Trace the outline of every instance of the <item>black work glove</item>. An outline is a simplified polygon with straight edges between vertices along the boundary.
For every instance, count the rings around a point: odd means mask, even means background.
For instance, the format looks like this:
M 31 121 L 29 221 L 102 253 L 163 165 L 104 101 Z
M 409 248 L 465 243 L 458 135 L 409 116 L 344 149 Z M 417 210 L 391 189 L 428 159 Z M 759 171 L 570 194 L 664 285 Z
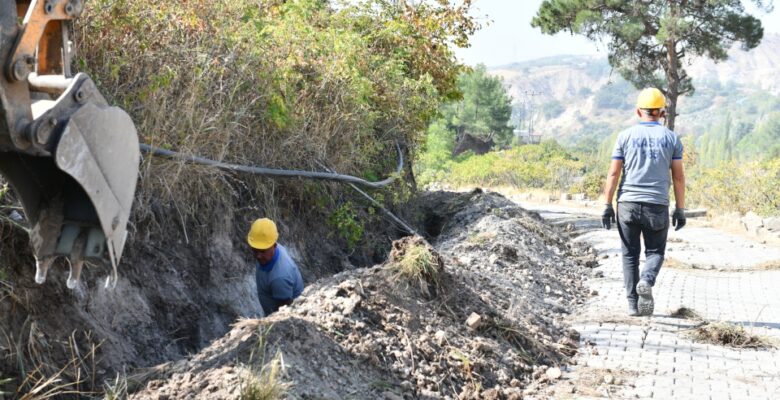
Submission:
M 685 209 L 681 208 L 676 208 L 672 216 L 672 223 L 675 227 L 675 231 L 678 231 L 683 228 L 686 224 Z
M 611 204 L 607 204 L 603 212 L 602 217 L 602 225 L 605 229 L 609 230 L 611 228 L 611 224 L 616 222 L 615 213 L 613 208 Z

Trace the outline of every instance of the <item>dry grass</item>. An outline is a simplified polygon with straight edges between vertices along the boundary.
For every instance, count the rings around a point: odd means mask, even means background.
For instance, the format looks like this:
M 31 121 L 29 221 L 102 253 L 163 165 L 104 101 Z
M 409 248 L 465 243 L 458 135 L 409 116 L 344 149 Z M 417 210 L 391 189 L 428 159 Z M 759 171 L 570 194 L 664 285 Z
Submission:
M 104 392 L 103 394 L 104 400 L 122 400 L 127 398 L 129 391 L 129 386 L 127 376 L 124 374 L 117 374 L 117 375 L 113 382 L 108 382 L 104 383 Z
M 244 375 L 240 397 L 243 400 L 276 400 L 285 398 L 292 383 L 286 382 L 282 379 L 282 357 L 279 352 L 277 355 L 264 365 L 258 370 L 247 370 Z
M 670 311 L 670 316 L 674 318 L 686 319 L 693 320 L 703 320 L 702 316 L 692 309 L 684 306 L 680 306 L 680 307 L 674 310 Z
M 713 269 L 732 272 L 755 271 L 761 271 L 780 270 L 780 260 L 776 260 L 755 264 L 746 264 L 742 266 L 736 267 L 721 268 L 710 265 L 700 265 L 687 263 L 667 256 L 664 260 L 664 267 L 668 268 L 683 269 L 714 270 Z
M 13 393 L 4 391 L 4 387 L 10 385 L 14 382 L 13 378 L 5 378 L 0 377 L 0 398 L 1 398 L 6 395 L 10 395 Z
M 90 332 L 72 333 L 65 342 L 54 341 L 46 335 L 35 321 L 28 318 L 17 332 L 0 327 L 0 356 L 7 360 L 12 360 L 16 367 L 17 385 L 15 389 L 15 397 L 23 400 L 58 398 L 68 395 L 77 396 L 94 396 L 100 391 L 96 377 L 97 365 L 97 353 L 100 343 L 95 343 Z
M 497 335 L 507 341 L 517 351 L 520 358 L 530 365 L 534 365 L 541 361 L 547 363 L 555 361 L 558 357 L 555 353 L 532 335 L 527 332 L 521 325 L 500 317 L 493 317 L 490 324 Z M 567 353 L 572 356 L 578 350 L 575 348 L 562 348 L 558 349 L 563 353 Z
M 394 280 L 401 280 L 412 284 L 417 287 L 427 296 L 437 295 L 441 288 L 441 275 L 443 271 L 443 263 L 440 257 L 426 241 L 418 236 L 401 239 L 394 242 L 388 266 L 393 275 Z
M 473 234 L 469 236 L 468 241 L 469 242 L 476 245 L 480 245 L 485 244 L 493 240 L 497 237 L 497 232 L 481 232 L 477 234 Z
M 696 328 L 691 332 L 691 336 L 694 340 L 707 343 L 738 348 L 763 349 L 776 347 L 771 340 L 765 337 L 752 334 L 746 330 L 743 326 L 736 325 L 728 322 L 714 322 L 704 324 Z
M 401 276 L 413 281 L 419 281 L 421 285 L 426 284 L 437 284 L 439 279 L 438 276 L 439 272 L 434 260 L 432 252 L 423 246 L 416 246 L 408 249 L 403 258 L 393 265 Z
M 664 259 L 663 268 L 685 269 L 697 269 L 692 265 L 674 258 L 666 256 Z
M 284 371 L 284 363 L 282 354 L 278 350 L 270 360 L 266 360 L 267 352 L 267 337 L 273 325 L 267 327 L 265 331 L 260 331 L 257 346 L 250 355 L 247 367 L 243 367 L 241 377 L 240 399 L 245 400 L 277 400 L 286 398 L 292 383 L 288 382 L 283 379 Z
M 604 323 L 626 325 L 646 325 L 650 322 L 643 318 L 632 317 L 628 316 L 624 313 L 620 313 L 618 314 L 613 314 L 602 316 L 595 318 L 596 321 L 600 323 Z
M 557 390 L 555 399 L 580 399 L 584 397 L 589 398 L 611 398 L 620 391 L 619 386 L 626 384 L 633 378 L 639 374 L 632 371 L 613 369 L 589 368 L 578 369 L 572 382 L 571 382 L 575 389 L 574 393 L 570 390 Z M 610 379 L 612 383 L 607 383 Z
M 387 175 L 395 164 L 394 146 L 397 141 L 413 152 L 441 99 L 425 77 L 408 77 L 394 58 L 395 48 L 383 55 L 375 46 L 374 33 L 353 32 L 349 19 L 314 1 L 301 2 L 233 0 L 175 2 L 130 0 L 88 2 L 77 27 L 78 52 L 109 102 L 122 106 L 134 119 L 142 142 L 231 163 L 290 169 L 319 170 L 319 161 L 339 172 L 373 178 Z M 142 165 L 132 224 L 138 234 L 168 237 L 174 232 L 188 242 L 204 239 L 212 229 L 197 229 L 204 226 L 225 226 L 225 212 L 240 208 L 248 217 L 231 218 L 242 228 L 260 213 L 275 219 L 292 210 L 319 210 L 340 196 L 341 187 L 316 183 L 327 189 L 314 195 L 298 180 L 278 180 L 225 173 L 214 169 L 147 157 Z M 403 197 L 405 184 L 393 188 Z

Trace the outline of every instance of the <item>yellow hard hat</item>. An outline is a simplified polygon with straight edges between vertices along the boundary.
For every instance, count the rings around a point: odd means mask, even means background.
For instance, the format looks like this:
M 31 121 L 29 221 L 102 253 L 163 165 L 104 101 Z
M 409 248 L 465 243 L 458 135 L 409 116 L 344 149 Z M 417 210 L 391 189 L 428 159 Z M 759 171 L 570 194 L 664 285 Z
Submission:
M 659 89 L 655 88 L 646 88 L 641 91 L 638 96 L 636 107 L 642 109 L 660 109 L 665 107 L 665 98 L 663 94 Z
M 260 250 L 268 249 L 274 245 L 278 238 L 278 233 L 277 228 L 274 222 L 267 218 L 260 218 L 253 223 L 248 234 L 247 239 L 248 242 L 251 247 Z

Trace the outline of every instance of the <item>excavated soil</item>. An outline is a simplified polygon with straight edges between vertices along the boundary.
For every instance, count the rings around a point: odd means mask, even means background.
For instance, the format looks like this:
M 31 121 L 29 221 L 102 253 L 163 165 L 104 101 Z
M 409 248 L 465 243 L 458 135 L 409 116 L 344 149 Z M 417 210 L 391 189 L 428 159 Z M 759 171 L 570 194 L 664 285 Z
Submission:
M 438 277 L 437 291 L 425 292 L 415 283 L 399 277 L 390 261 L 373 267 L 343 272 L 310 285 L 298 300 L 268 318 L 239 320 L 229 333 L 189 358 L 130 375 L 131 399 L 238 398 L 266 361 L 280 356 L 280 380 L 290 384 L 289 397 L 309 399 L 374 398 L 399 399 L 408 398 L 519 399 L 560 376 L 560 369 L 576 351 L 579 335 L 563 322 L 571 307 L 584 302 L 589 294 L 582 284 L 595 262 L 592 250 L 567 242 L 567 234 L 543 223 L 535 213 L 527 212 L 499 195 L 476 192 L 465 194 L 438 192 L 422 195 L 416 213 L 445 265 Z M 396 257 L 421 242 L 417 239 L 407 239 L 394 245 Z
M 256 318 L 264 315 L 257 299 L 253 262 L 245 244 L 246 230 L 253 218 L 266 214 L 250 201 L 251 195 L 241 204 L 219 204 L 221 211 L 203 215 L 201 219 L 177 225 L 179 214 L 169 213 L 173 206 L 162 201 L 152 207 L 158 226 L 150 229 L 150 220 L 135 216 L 129 226 L 129 238 L 119 271 L 119 279 L 115 289 L 103 288 L 108 269 L 88 264 L 75 290 L 65 288 L 68 266 L 66 259 L 59 258 L 52 267 L 45 283 L 39 286 L 33 281 L 35 266 L 26 232 L 8 222 L 23 216 L 15 211 L 13 191 L 0 196 L 0 396 L 19 397 L 33 391 L 78 392 L 85 396 L 100 396 L 106 385 L 138 368 L 178 360 L 196 353 L 227 333 L 238 318 Z M 323 212 L 295 208 L 298 204 L 286 204 L 285 212 L 296 216 L 280 215 L 278 221 L 281 240 L 301 266 L 305 282 L 309 283 L 359 265 L 366 266 L 382 261 L 392 240 L 399 237 L 391 225 L 366 227 L 364 240 L 356 247 L 348 248 L 328 223 L 323 223 Z

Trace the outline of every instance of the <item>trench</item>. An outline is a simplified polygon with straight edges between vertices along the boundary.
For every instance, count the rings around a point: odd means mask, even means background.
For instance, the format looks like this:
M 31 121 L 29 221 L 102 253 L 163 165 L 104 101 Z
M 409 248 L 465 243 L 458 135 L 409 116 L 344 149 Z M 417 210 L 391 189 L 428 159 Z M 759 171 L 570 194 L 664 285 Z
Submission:
M 257 297 L 251 256 L 244 246 L 244 232 L 228 229 L 214 229 L 200 247 L 185 243 L 181 237 L 170 234 L 165 241 L 136 237 L 129 244 L 119 271 L 119 282 L 114 290 L 103 288 L 106 271 L 91 265 L 85 268 L 79 286 L 74 290 L 65 289 L 68 267 L 63 259 L 52 265 L 46 284 L 36 285 L 33 281 L 35 270 L 27 239 L 17 231 L 3 232 L 3 274 L 0 278 L 0 379 L 10 377 L 11 381 L 0 387 L 0 391 L 13 391 L 27 377 L 34 375 L 39 378 L 58 374 L 63 365 L 73 364 L 73 354 L 82 354 L 78 362 L 59 376 L 66 382 L 83 381 L 79 390 L 99 390 L 119 374 L 177 360 L 198 352 L 229 331 L 238 318 L 258 317 L 262 313 Z M 366 240 L 356 249 L 347 249 L 335 242 L 325 229 L 308 226 L 307 221 L 291 220 L 280 242 L 290 249 L 301 267 L 307 286 L 345 270 L 372 266 L 385 261 L 393 240 L 409 235 L 395 223 L 366 224 Z M 446 222 L 442 216 L 432 214 L 412 204 L 402 217 L 430 238 L 438 236 Z M 169 230 L 173 232 L 183 230 L 180 226 Z M 234 216 L 226 215 L 225 222 Z

